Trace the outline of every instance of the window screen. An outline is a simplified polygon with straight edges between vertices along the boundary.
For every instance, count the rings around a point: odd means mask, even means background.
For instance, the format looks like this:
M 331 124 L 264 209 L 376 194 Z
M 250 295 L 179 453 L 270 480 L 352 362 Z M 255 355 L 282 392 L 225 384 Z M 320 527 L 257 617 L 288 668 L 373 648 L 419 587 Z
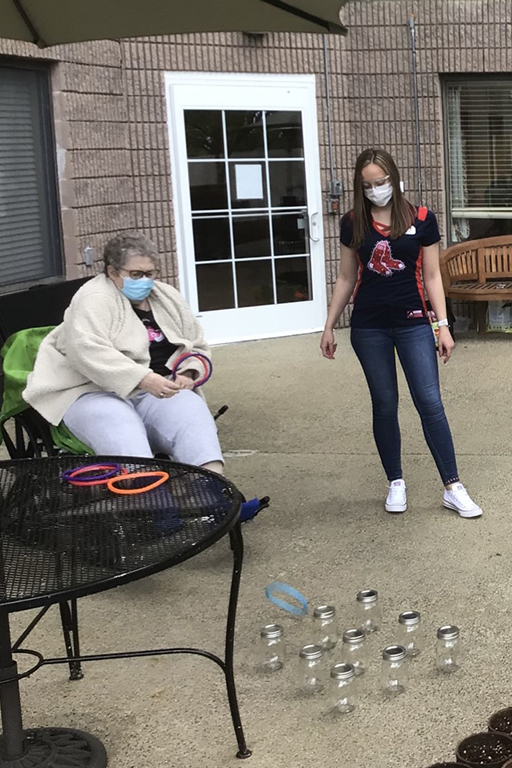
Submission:
M 0 66 L 0 288 L 62 274 L 52 130 L 48 71 L 42 69 Z
M 512 233 L 512 78 L 480 78 L 446 80 L 444 89 L 448 184 L 452 242 L 503 235 Z

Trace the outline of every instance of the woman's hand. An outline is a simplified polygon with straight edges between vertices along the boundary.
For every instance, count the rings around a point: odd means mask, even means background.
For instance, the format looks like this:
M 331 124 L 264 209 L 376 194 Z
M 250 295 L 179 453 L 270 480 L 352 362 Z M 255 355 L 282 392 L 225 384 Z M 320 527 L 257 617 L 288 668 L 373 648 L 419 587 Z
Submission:
M 444 363 L 447 363 L 451 356 L 455 345 L 455 343 L 453 339 L 448 326 L 442 326 L 439 328 L 438 347 L 438 352 L 440 357 L 444 358 Z
M 147 374 L 139 384 L 139 388 L 147 392 L 160 399 L 171 397 L 184 388 L 182 383 L 172 381 L 161 375 L 153 372 Z
M 176 374 L 175 379 L 174 378 L 175 383 L 179 383 L 183 389 L 187 389 L 192 390 L 194 387 L 194 382 L 195 380 L 194 375 L 195 371 L 186 371 L 180 374 Z
M 331 328 L 326 328 L 323 333 L 320 344 L 323 356 L 328 359 L 334 359 L 335 353 L 337 348 L 337 344 L 335 342 L 334 332 Z

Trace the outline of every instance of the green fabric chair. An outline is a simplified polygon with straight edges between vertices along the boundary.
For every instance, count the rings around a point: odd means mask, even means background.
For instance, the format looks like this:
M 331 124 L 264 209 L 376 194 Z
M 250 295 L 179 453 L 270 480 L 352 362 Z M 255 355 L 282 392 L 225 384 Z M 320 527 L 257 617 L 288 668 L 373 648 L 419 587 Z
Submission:
M 0 351 L 3 363 L 3 395 L 0 415 L 1 435 L 4 439 L 11 458 L 29 458 L 35 455 L 40 455 L 43 450 L 51 456 L 60 450 L 77 455 L 93 454 L 92 450 L 73 435 L 63 422 L 57 426 L 50 425 L 23 400 L 22 393 L 25 388 L 28 375 L 32 371 L 39 346 L 54 326 L 45 326 L 21 330 L 11 335 L 4 344 Z M 5 422 L 13 417 L 15 422 L 14 440 L 5 427 Z
M 3 390 L 0 423 L 0 432 L 11 458 L 27 458 L 44 455 L 53 455 L 61 449 L 72 452 L 78 451 L 78 446 L 62 427 L 53 428 L 36 412 L 27 406 L 21 396 L 28 374 L 32 368 L 39 345 L 44 337 L 51 329 L 62 321 L 65 311 L 77 291 L 90 277 L 66 281 L 59 281 L 49 284 L 36 285 L 26 290 L 0 295 L 0 345 L 4 346 L 3 352 L 6 359 L 7 381 L 3 375 L 0 381 Z M 26 331 L 25 336 L 16 336 L 20 331 Z M 6 422 L 12 420 L 11 425 L 6 430 Z M 84 445 L 79 452 L 83 452 Z

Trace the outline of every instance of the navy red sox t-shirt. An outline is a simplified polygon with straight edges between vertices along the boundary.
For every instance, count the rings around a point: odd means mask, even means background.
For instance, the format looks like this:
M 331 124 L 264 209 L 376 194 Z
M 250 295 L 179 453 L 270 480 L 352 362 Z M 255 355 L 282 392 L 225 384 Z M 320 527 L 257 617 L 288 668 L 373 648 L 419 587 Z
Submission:
M 423 252 L 423 247 L 439 242 L 440 236 L 435 215 L 427 208 L 419 208 L 413 225 L 398 239 L 390 239 L 388 228 L 376 222 L 373 223 L 358 251 L 359 263 L 359 273 L 354 295 L 354 305 L 350 325 L 355 328 L 378 328 L 405 327 L 429 323 L 423 289 L 421 272 Z M 340 242 L 349 248 L 352 238 L 352 214 L 348 213 L 341 219 Z

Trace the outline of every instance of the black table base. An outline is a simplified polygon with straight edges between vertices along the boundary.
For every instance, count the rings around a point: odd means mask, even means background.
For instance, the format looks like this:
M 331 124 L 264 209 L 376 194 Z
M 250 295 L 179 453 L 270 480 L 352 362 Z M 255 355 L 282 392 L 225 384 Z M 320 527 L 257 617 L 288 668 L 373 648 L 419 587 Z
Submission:
M 31 674 L 44 665 L 69 664 L 72 671 L 74 665 L 81 676 L 80 662 L 135 658 L 149 656 L 180 654 L 193 654 L 212 660 L 221 668 L 225 676 L 227 693 L 232 721 L 238 746 L 237 757 L 241 759 L 250 757 L 252 753 L 247 747 L 240 716 L 235 684 L 233 664 L 236 614 L 243 559 L 243 540 L 239 521 L 229 532 L 231 548 L 233 555 L 233 565 L 225 640 L 225 656 L 221 658 L 208 651 L 192 648 L 171 648 L 74 656 L 70 656 L 70 648 L 66 657 L 45 659 L 40 653 L 19 647 L 21 639 L 25 639 L 35 622 L 30 627 L 14 645 L 11 640 L 8 611 L 0 609 L 0 705 L 3 734 L 0 738 L 0 768 L 103 768 L 108 764 L 104 747 L 96 737 L 73 729 L 50 728 L 24 731 L 22 725 L 19 679 Z M 19 674 L 12 653 L 27 653 L 36 656 L 38 661 L 28 673 Z
M 76 768 L 107 768 L 107 754 L 102 744 L 96 737 L 78 730 L 55 728 L 43 728 L 23 731 L 23 752 L 19 757 L 7 758 L 2 756 L 5 752 L 4 744 L 0 739 L 0 768 L 34 768 L 39 765 L 48 768 L 62 768 L 70 765 Z

